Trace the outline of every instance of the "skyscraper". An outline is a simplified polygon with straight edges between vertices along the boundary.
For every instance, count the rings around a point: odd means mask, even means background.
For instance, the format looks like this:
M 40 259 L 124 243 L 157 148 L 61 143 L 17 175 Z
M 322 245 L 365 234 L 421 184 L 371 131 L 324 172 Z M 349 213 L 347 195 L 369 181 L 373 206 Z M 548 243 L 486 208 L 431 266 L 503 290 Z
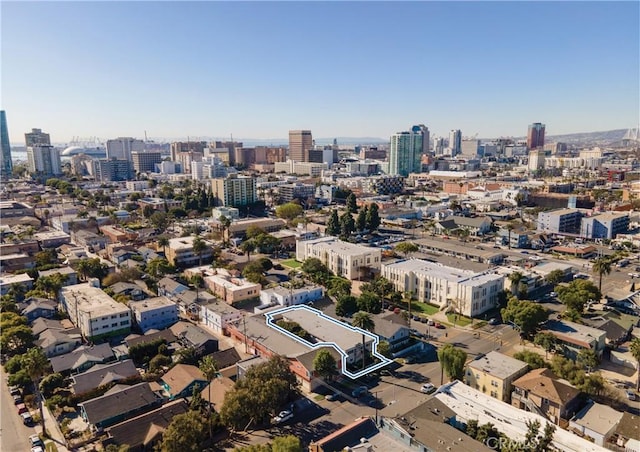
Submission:
M 33 128 L 31 133 L 25 133 L 25 141 L 26 147 L 36 146 L 41 145 L 51 145 L 50 139 L 50 135 L 47 133 L 43 133 L 41 129 Z
M 422 151 L 423 153 L 427 153 L 429 151 L 430 147 L 430 133 L 429 128 L 422 124 L 419 125 L 414 127 L 419 127 L 423 134 L 423 142 Z
M 138 152 L 144 151 L 145 147 L 144 141 L 128 137 L 119 137 L 119 138 L 108 140 L 106 146 L 107 159 L 122 159 L 132 161 L 132 157 L 131 153 L 135 151 Z
M 289 130 L 289 159 L 298 162 L 309 162 L 309 151 L 313 146 L 312 134 L 310 130 Z
M 389 175 L 401 175 L 407 177 L 409 173 L 421 171 L 421 158 L 423 150 L 424 131 L 421 126 L 413 126 L 410 131 L 400 132 L 391 136 L 391 144 L 389 154 Z
M 5 178 L 10 178 L 12 174 L 12 168 L 13 170 L 9 137 L 5 111 L 3 109 L 0 113 L 0 151 L 1 149 L 0 158 L 0 177 Z
M 27 147 L 27 153 L 28 167 L 30 172 L 45 177 L 58 175 L 62 174 L 60 152 L 52 146 L 43 144 Z
M 454 156 L 460 154 L 461 152 L 462 137 L 460 129 L 451 129 L 449 136 L 449 148 L 451 151 L 451 155 Z
M 527 146 L 530 150 L 539 148 L 544 146 L 545 125 L 541 123 L 534 123 L 528 126 L 527 142 Z

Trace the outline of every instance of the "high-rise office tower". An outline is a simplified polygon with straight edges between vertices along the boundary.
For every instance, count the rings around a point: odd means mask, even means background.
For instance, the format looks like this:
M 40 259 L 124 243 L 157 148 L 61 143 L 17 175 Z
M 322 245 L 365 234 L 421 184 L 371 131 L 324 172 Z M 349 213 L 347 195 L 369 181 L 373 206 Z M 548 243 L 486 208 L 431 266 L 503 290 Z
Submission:
M 460 129 L 450 130 L 449 139 L 449 148 L 451 151 L 451 155 L 454 156 L 460 154 L 461 152 L 462 137 Z
M 36 145 L 34 146 L 27 147 L 27 158 L 29 171 L 37 175 L 46 176 L 53 176 L 62 174 L 60 153 L 59 150 L 50 145 Z
M 289 159 L 298 162 L 309 162 L 309 151 L 313 146 L 313 140 L 311 130 L 289 130 Z
M 26 147 L 36 146 L 41 145 L 51 145 L 50 139 L 50 135 L 47 133 L 45 133 L 40 129 L 33 128 L 30 133 L 25 133 L 25 141 Z
M 527 146 L 530 150 L 539 148 L 540 147 L 544 147 L 545 125 L 541 123 L 534 123 L 528 126 L 527 142 Z
M 0 146 L 1 150 L 0 157 L 0 178 L 10 178 L 12 174 L 12 168 L 13 170 L 10 144 L 5 111 L 3 109 L 0 113 Z
M 444 153 L 444 139 L 439 137 L 434 137 L 433 141 L 434 143 L 433 147 L 435 155 L 443 155 Z
M 421 171 L 421 158 L 423 151 L 424 132 L 420 126 L 413 126 L 411 131 L 400 132 L 391 136 L 391 143 L 389 154 L 389 174 L 407 176 L 411 173 Z
M 132 152 L 142 152 L 145 148 L 145 143 L 141 140 L 129 137 L 118 137 L 118 138 L 107 141 L 106 150 L 107 159 L 120 159 L 132 161 Z
M 423 135 L 423 144 L 422 151 L 423 153 L 427 153 L 430 149 L 430 133 L 429 129 L 425 125 L 421 124 L 413 127 L 418 127 L 422 133 Z
M 154 172 L 155 168 L 155 165 L 161 163 L 162 159 L 162 156 L 160 152 L 139 152 L 135 151 L 131 153 L 132 157 L 133 164 L 133 168 L 136 173 Z

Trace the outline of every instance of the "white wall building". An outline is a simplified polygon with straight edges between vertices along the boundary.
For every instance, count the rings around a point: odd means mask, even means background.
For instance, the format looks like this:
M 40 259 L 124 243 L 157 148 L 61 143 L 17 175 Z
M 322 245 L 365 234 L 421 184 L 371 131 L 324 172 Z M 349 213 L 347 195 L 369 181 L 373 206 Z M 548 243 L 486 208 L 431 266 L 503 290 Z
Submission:
M 161 296 L 137 301 L 129 301 L 129 307 L 131 310 L 134 321 L 144 334 L 151 329 L 162 330 L 172 325 L 178 321 L 178 305 L 166 297 Z
M 318 286 L 313 286 L 296 289 L 291 289 L 280 286 L 277 286 L 273 288 L 262 290 L 260 296 L 261 305 L 276 304 L 282 306 L 289 306 L 311 302 L 322 298 L 323 294 L 322 287 Z
M 323 263 L 335 274 L 351 280 L 359 278 L 371 273 L 376 273 L 381 268 L 381 250 L 341 241 L 334 237 L 325 237 L 306 241 L 298 241 L 296 244 L 296 259 L 301 262 L 311 257 L 319 259 Z
M 132 161 L 132 152 L 140 152 L 144 151 L 145 147 L 144 141 L 130 137 L 119 137 L 115 139 L 108 140 L 106 144 L 106 151 L 107 159 L 111 159 L 113 158 Z
M 122 334 L 126 335 L 130 332 L 131 322 L 130 310 L 126 305 L 117 302 L 101 289 L 93 286 L 88 283 L 62 287 L 60 295 L 61 304 L 64 311 L 68 313 L 73 324 L 80 329 L 83 336 L 88 339 L 111 335 Z
M 309 175 L 313 177 L 321 177 L 322 171 L 328 169 L 327 163 L 298 162 L 292 160 L 288 160 L 285 162 L 276 162 L 274 172 L 279 173 L 283 172 L 288 174 Z
M 215 332 L 215 333 L 224 334 L 228 325 L 242 319 L 242 312 L 226 303 L 222 303 L 216 301 L 216 302 L 201 306 L 201 320 L 202 324 Z
M 457 312 L 469 317 L 477 316 L 496 306 L 499 292 L 503 290 L 504 284 L 504 277 L 495 273 L 484 272 L 480 273 L 446 266 L 436 263 L 415 259 L 409 259 L 382 266 L 382 275 L 390 281 L 399 292 L 411 292 L 413 297 L 419 301 L 433 304 L 441 307 L 450 306 Z

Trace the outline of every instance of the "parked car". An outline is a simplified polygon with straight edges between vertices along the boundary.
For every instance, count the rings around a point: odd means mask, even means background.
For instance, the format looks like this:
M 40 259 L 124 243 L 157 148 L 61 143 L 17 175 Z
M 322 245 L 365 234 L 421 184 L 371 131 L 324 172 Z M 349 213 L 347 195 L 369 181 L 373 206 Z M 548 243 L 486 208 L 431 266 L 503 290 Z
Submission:
M 636 394 L 632 391 L 630 390 L 626 390 L 625 392 L 628 400 L 635 401 L 637 397 L 636 398 Z
M 272 420 L 274 424 L 280 424 L 285 422 L 293 418 L 293 414 L 292 412 L 288 410 L 283 410 L 285 411 L 282 411 L 276 416 Z
M 428 325 L 431 326 L 435 326 L 435 322 L 431 319 L 428 319 L 427 322 Z
M 338 399 L 339 398 L 339 394 L 335 393 L 332 393 L 328 395 L 324 398 L 328 401 L 334 401 Z
M 421 392 L 428 394 L 435 392 L 436 388 L 432 383 L 427 383 L 421 386 Z
M 488 323 L 490 325 L 497 325 L 499 324 L 499 320 L 498 319 L 494 317 L 495 318 L 491 318 Z
M 44 452 L 44 451 L 43 447 L 39 446 L 33 446 L 30 451 L 33 452 Z
M 425 317 L 421 317 L 420 320 L 420 322 L 425 324 L 429 322 L 427 321 L 430 320 Z
M 368 387 L 364 386 L 361 386 L 354 389 L 351 394 L 353 398 L 358 398 L 362 396 L 368 392 Z
M 31 435 L 29 438 L 30 443 L 31 447 L 39 446 L 43 447 L 44 445 L 42 441 L 38 435 Z
M 434 327 L 438 329 L 445 329 L 445 326 L 438 322 L 435 322 Z
M 24 403 L 23 402 L 22 397 L 19 395 L 13 395 L 14 404 L 16 405 Z
M 21 395 L 21 391 L 20 391 L 19 387 L 15 386 L 10 386 L 9 388 L 11 396 L 17 395 Z
M 28 412 L 28 410 L 26 406 L 22 403 L 17 405 L 18 414 L 22 414 L 23 413 Z
M 24 425 L 29 426 L 33 425 L 33 419 L 30 413 L 29 412 L 25 412 L 20 415 L 23 421 Z

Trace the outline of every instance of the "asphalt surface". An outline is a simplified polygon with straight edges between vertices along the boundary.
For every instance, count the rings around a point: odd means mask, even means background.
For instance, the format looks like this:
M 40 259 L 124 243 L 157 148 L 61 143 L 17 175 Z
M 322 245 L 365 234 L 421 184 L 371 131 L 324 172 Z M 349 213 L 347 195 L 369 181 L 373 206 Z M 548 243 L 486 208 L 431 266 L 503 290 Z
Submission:
M 37 433 L 35 427 L 28 427 L 24 425 L 19 415 L 9 391 L 4 370 L 0 370 L 0 374 L 2 381 L 0 392 L 0 450 L 8 452 L 30 451 L 29 436 Z

